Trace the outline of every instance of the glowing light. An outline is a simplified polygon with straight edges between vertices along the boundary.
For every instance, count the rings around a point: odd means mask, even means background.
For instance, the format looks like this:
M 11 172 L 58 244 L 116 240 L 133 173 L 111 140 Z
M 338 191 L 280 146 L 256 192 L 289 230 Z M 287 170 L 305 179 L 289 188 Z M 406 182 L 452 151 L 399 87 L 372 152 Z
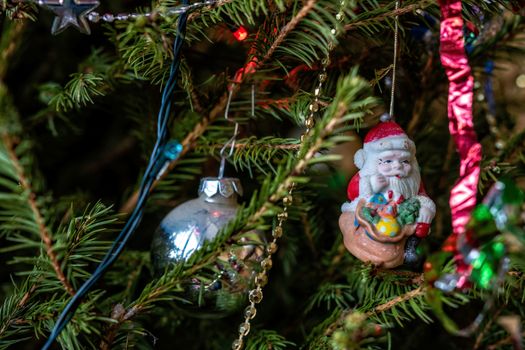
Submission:
M 516 85 L 520 88 L 525 88 L 525 74 L 520 74 L 516 79 Z
M 237 41 L 242 41 L 246 39 L 248 35 L 248 33 L 246 29 L 242 26 L 240 26 L 233 34 Z

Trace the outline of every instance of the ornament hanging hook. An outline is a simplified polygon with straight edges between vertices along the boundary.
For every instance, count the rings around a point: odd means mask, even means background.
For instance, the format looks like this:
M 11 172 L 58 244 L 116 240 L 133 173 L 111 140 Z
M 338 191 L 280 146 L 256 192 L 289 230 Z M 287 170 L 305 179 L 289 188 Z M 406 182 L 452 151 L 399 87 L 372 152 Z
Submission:
M 393 60 L 391 90 L 391 94 L 390 107 L 389 112 L 391 119 L 394 119 L 394 102 L 396 82 L 397 55 L 398 49 L 399 44 L 398 43 L 399 30 L 398 17 L 399 17 L 397 13 L 400 4 L 400 0 L 397 0 L 395 4 L 395 9 L 396 15 L 394 19 L 394 51 Z
M 232 136 L 225 144 L 221 149 L 220 152 L 221 159 L 218 178 L 220 179 L 224 177 L 224 173 L 226 161 L 229 158 L 233 155 L 236 143 L 239 130 L 239 123 L 235 121 L 234 132 Z M 224 117 L 226 121 L 232 121 L 229 117 L 229 111 L 233 92 L 235 84 L 236 83 L 232 83 L 229 90 L 227 103 L 226 105 Z M 255 86 L 253 83 L 251 86 L 251 117 L 253 118 L 255 115 Z M 229 146 L 229 152 L 226 151 Z
M 221 160 L 220 165 L 218 178 L 221 179 L 223 178 L 226 161 L 226 159 L 232 156 L 234 151 L 239 124 L 236 121 L 233 135 L 223 146 L 220 151 Z M 224 115 L 225 120 L 230 121 L 229 116 L 229 111 L 235 83 L 233 83 L 229 89 L 227 102 Z M 231 147 L 227 155 L 226 153 L 226 148 Z

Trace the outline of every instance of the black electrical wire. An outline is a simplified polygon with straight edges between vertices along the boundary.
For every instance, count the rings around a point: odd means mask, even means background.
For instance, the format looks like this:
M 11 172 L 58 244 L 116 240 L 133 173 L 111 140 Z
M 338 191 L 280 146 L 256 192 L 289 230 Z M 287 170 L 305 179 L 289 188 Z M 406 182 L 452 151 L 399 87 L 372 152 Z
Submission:
M 137 228 L 142 218 L 147 198 L 153 184 L 166 162 L 175 159 L 182 149 L 181 144 L 168 143 L 168 123 L 172 105 L 172 97 L 177 84 L 177 75 L 180 64 L 180 55 L 186 31 L 188 12 L 186 11 L 180 15 L 177 29 L 177 33 L 173 48 L 173 59 L 170 69 L 170 74 L 162 93 L 162 98 L 157 121 L 157 139 L 141 183 L 137 203 L 129 218 L 107 253 L 90 277 L 77 291 L 62 311 L 42 350 L 48 350 L 53 343 L 72 318 L 82 299 L 96 282 L 103 276 L 105 272 L 118 257 Z M 183 0 L 184 5 L 188 5 L 188 0 Z

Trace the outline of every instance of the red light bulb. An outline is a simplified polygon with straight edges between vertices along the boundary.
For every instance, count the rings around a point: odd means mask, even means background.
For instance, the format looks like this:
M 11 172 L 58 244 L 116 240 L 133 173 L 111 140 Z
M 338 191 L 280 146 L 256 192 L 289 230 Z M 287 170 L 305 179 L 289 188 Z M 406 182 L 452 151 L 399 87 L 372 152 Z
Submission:
M 248 33 L 246 29 L 242 26 L 240 26 L 233 34 L 237 41 L 242 41 L 246 39 L 248 35 Z

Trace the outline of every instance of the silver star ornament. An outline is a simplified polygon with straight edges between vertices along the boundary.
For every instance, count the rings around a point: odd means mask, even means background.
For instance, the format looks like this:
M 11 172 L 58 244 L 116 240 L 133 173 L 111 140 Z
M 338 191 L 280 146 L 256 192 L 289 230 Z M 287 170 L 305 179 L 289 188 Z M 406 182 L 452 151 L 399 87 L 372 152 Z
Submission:
M 85 17 L 99 5 L 99 0 L 39 0 L 38 3 L 50 9 L 56 16 L 53 22 L 51 32 L 54 36 L 60 33 L 70 26 L 74 27 L 82 33 L 87 34 L 92 33 Z

